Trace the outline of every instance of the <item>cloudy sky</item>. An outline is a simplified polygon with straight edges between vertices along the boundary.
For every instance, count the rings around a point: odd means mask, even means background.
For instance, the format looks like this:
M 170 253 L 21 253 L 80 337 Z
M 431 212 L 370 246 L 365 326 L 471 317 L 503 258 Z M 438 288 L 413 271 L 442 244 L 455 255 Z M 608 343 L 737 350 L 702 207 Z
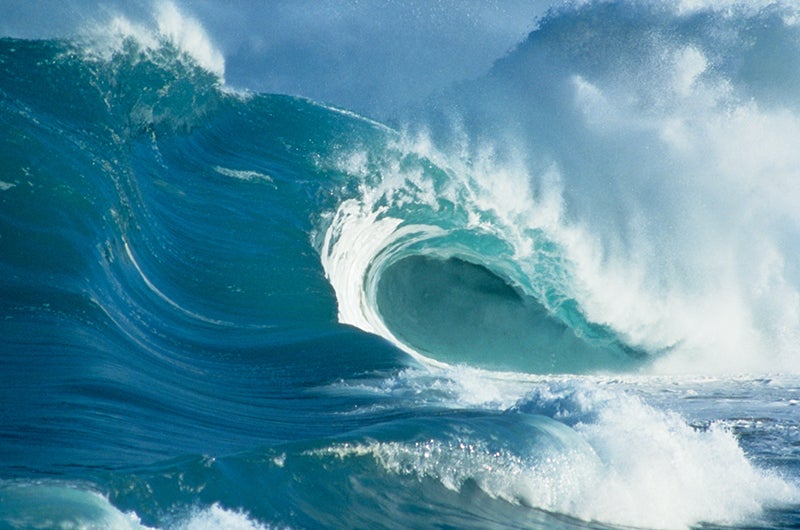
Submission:
M 172 0 L 176 8 L 186 16 L 198 20 L 225 58 L 226 82 L 237 88 L 302 95 L 383 118 L 386 113 L 419 101 L 428 95 L 455 82 L 479 76 L 523 39 L 552 2 L 546 0 Z M 73 35 L 122 16 L 137 24 L 154 25 L 154 5 L 162 0 L 0 0 L 0 35 L 21 38 L 63 37 Z

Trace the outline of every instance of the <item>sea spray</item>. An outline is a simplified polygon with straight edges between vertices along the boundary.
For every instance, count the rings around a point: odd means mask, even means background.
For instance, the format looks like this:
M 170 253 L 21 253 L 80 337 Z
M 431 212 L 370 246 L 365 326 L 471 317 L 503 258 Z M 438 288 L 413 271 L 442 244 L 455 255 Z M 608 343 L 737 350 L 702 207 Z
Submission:
M 794 183 L 800 164 L 790 139 L 797 136 L 797 103 L 791 90 L 775 94 L 771 89 L 800 79 L 786 60 L 759 66 L 759 57 L 799 46 L 791 6 L 776 5 L 762 9 L 732 8 L 723 12 L 697 8 L 676 11 L 666 6 L 624 2 L 616 4 L 592 3 L 552 13 L 515 49 L 482 78 L 458 85 L 418 119 L 423 133 L 407 133 L 389 149 L 397 155 L 352 151 L 338 165 L 362 184 L 357 199 L 364 216 L 392 219 L 400 227 L 413 223 L 439 227 L 475 241 L 463 244 L 438 238 L 410 249 L 410 253 L 477 264 L 546 307 L 555 318 L 574 328 L 580 337 L 596 337 L 652 359 L 654 371 L 683 372 L 701 371 L 793 370 L 798 300 L 794 245 L 796 226 Z M 388 260 L 375 248 L 375 274 Z M 377 284 L 367 273 L 363 285 Z

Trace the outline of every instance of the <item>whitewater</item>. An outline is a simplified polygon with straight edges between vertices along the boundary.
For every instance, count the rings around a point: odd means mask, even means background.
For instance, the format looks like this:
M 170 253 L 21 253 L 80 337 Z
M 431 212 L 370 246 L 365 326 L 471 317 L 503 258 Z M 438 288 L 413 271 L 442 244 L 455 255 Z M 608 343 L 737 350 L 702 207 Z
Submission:
M 423 43 L 412 28 L 405 56 L 388 55 L 399 71 L 360 56 L 357 27 L 375 37 L 376 7 L 323 3 L 314 22 L 288 4 L 262 7 L 309 30 L 286 49 L 250 35 L 253 50 L 280 58 L 263 78 L 285 92 L 230 81 L 253 78 L 229 72 L 230 47 L 220 47 L 208 30 L 220 23 L 194 15 L 209 6 L 161 2 L 101 13 L 67 36 L 34 37 L 0 23 L 0 142 L 0 529 L 556 528 L 797 528 L 800 523 L 800 245 L 800 10 L 791 2 L 614 1 L 554 3 L 514 29 L 512 45 L 503 44 L 494 26 L 474 38 L 493 45 L 469 48 L 463 35 L 501 15 L 488 7 L 385 3 L 383 19 L 441 27 Z M 315 52 L 338 66 L 342 84 L 308 78 Z M 449 70 L 430 66 L 450 46 L 464 48 Z M 402 46 L 374 41 L 372 48 L 400 53 Z M 246 3 L 225 15 L 247 18 Z

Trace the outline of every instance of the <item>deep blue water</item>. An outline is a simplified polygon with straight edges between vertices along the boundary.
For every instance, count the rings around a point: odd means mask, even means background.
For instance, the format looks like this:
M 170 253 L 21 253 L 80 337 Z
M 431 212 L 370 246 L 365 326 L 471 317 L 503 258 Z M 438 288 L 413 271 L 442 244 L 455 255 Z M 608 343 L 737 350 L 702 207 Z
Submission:
M 0 528 L 796 528 L 800 523 L 800 247 L 800 154 L 800 30 L 796 9 L 782 4 L 721 9 L 624 2 L 593 2 L 548 13 L 529 36 L 481 77 L 452 86 L 387 125 L 298 96 L 238 92 L 225 84 L 221 65 L 202 41 L 117 22 L 106 33 L 60 40 L 0 40 Z

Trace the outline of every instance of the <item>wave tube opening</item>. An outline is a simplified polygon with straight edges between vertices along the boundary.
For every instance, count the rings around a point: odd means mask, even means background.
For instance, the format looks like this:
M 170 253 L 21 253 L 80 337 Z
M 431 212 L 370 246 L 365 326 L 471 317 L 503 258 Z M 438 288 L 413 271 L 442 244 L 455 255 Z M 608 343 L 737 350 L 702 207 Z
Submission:
M 555 317 L 537 300 L 525 294 L 486 267 L 456 257 L 442 258 L 413 254 L 388 265 L 382 272 L 377 284 L 376 301 L 383 323 L 399 341 L 422 354 L 446 363 L 467 364 L 486 368 L 541 373 L 581 373 L 606 370 L 617 371 L 630 369 L 641 364 L 640 354 L 615 342 L 588 338 Z

